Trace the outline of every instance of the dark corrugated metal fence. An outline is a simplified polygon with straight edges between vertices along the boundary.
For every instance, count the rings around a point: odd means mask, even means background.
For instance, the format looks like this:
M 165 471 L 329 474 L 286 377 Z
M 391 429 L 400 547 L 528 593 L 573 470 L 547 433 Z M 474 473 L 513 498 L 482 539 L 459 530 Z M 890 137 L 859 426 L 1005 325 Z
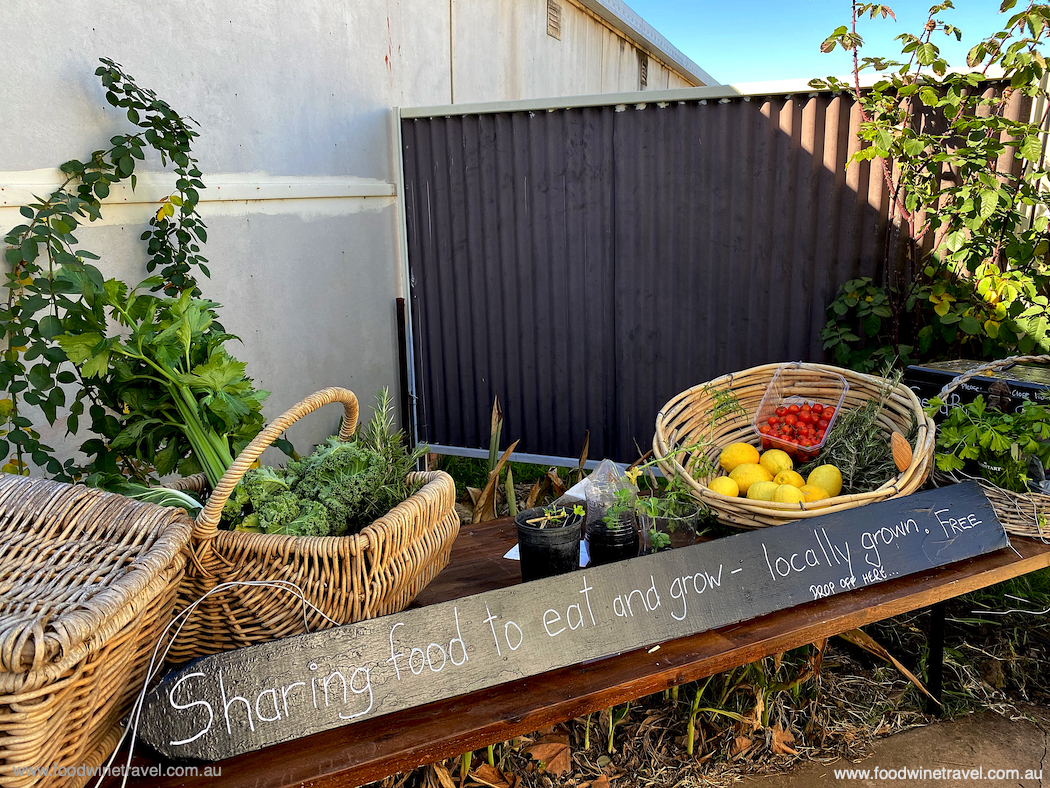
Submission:
M 880 174 L 865 163 L 846 168 L 857 118 L 849 97 L 816 95 L 513 112 L 402 120 L 402 130 L 419 438 L 436 444 L 487 448 L 491 402 L 498 394 L 505 416 L 504 434 L 521 452 L 577 457 L 586 429 L 591 431 L 591 456 L 628 461 L 650 446 L 657 410 L 675 393 L 724 373 L 773 361 L 820 360 L 825 307 L 840 284 L 859 275 L 881 276 L 886 197 Z

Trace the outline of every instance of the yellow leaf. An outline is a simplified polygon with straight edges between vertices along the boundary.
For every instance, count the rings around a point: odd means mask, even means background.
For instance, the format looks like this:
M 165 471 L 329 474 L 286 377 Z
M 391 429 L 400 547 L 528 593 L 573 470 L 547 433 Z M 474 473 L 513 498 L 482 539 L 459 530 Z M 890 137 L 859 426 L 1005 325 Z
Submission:
M 12 398 L 4 398 L 0 400 L 0 417 L 7 418 L 13 409 L 14 405 Z
M 993 338 L 993 339 L 997 337 L 999 332 L 999 323 L 990 319 L 984 323 L 984 328 L 989 337 Z
M 950 309 L 950 304 L 946 301 L 941 301 L 943 302 L 937 303 L 934 310 L 936 314 L 942 317 L 946 315 Z
M 158 222 L 163 218 L 165 210 L 167 203 L 164 203 L 156 213 L 156 218 Z

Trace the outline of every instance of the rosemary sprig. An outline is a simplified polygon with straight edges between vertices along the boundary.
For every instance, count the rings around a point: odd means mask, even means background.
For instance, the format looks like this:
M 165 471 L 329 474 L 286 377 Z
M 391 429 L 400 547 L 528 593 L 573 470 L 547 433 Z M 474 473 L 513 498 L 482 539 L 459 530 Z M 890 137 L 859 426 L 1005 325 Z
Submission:
M 903 374 L 896 372 L 891 375 L 877 397 L 869 400 L 861 407 L 849 410 L 841 410 L 818 458 L 800 467 L 799 471 L 805 478 L 814 467 L 826 464 L 835 465 L 840 471 L 843 481 L 843 493 L 850 494 L 872 491 L 897 474 L 892 454 L 888 431 L 877 423 L 891 392 L 899 385 Z M 913 415 L 907 438 L 913 440 L 917 426 Z

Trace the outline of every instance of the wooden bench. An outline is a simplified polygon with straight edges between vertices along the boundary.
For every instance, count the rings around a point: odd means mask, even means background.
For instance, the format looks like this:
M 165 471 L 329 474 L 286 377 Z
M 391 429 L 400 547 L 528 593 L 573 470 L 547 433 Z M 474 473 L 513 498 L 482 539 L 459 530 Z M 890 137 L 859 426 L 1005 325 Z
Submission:
M 282 788 L 307 785 L 316 788 L 349 788 L 395 773 L 453 756 L 692 681 L 893 616 L 928 607 L 935 608 L 930 660 L 939 668 L 942 655 L 936 637 L 938 607 L 943 625 L 943 602 L 957 596 L 1050 566 L 1050 544 L 1013 536 L 1014 551 L 1008 549 L 941 568 L 826 598 L 753 620 L 661 643 L 658 650 L 639 649 L 343 727 L 224 761 L 221 777 L 173 777 L 138 779 L 133 785 L 161 787 Z M 415 606 L 425 606 L 519 583 L 518 563 L 501 558 L 516 540 L 512 520 L 464 527 L 455 545 L 450 564 L 416 601 Z M 931 689 L 939 692 L 937 671 L 931 671 Z M 146 766 L 155 763 L 137 754 L 135 764 Z

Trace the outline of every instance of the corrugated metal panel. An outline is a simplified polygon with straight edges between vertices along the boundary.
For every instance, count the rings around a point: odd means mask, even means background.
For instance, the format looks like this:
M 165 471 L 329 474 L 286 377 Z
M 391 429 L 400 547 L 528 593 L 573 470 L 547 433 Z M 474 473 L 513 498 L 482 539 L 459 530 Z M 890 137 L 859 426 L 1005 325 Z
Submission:
M 866 162 L 845 167 L 856 143 L 859 114 L 850 97 L 822 93 L 622 107 L 589 107 L 540 112 L 515 112 L 403 120 L 405 187 L 421 439 L 441 444 L 483 449 L 488 443 L 488 412 L 498 394 L 506 417 L 504 433 L 522 452 L 576 457 L 586 429 L 591 431 L 591 456 L 631 460 L 651 443 L 656 411 L 676 392 L 724 373 L 774 361 L 823 359 L 820 337 L 826 306 L 841 283 L 860 275 L 881 278 L 888 195 L 880 172 Z

